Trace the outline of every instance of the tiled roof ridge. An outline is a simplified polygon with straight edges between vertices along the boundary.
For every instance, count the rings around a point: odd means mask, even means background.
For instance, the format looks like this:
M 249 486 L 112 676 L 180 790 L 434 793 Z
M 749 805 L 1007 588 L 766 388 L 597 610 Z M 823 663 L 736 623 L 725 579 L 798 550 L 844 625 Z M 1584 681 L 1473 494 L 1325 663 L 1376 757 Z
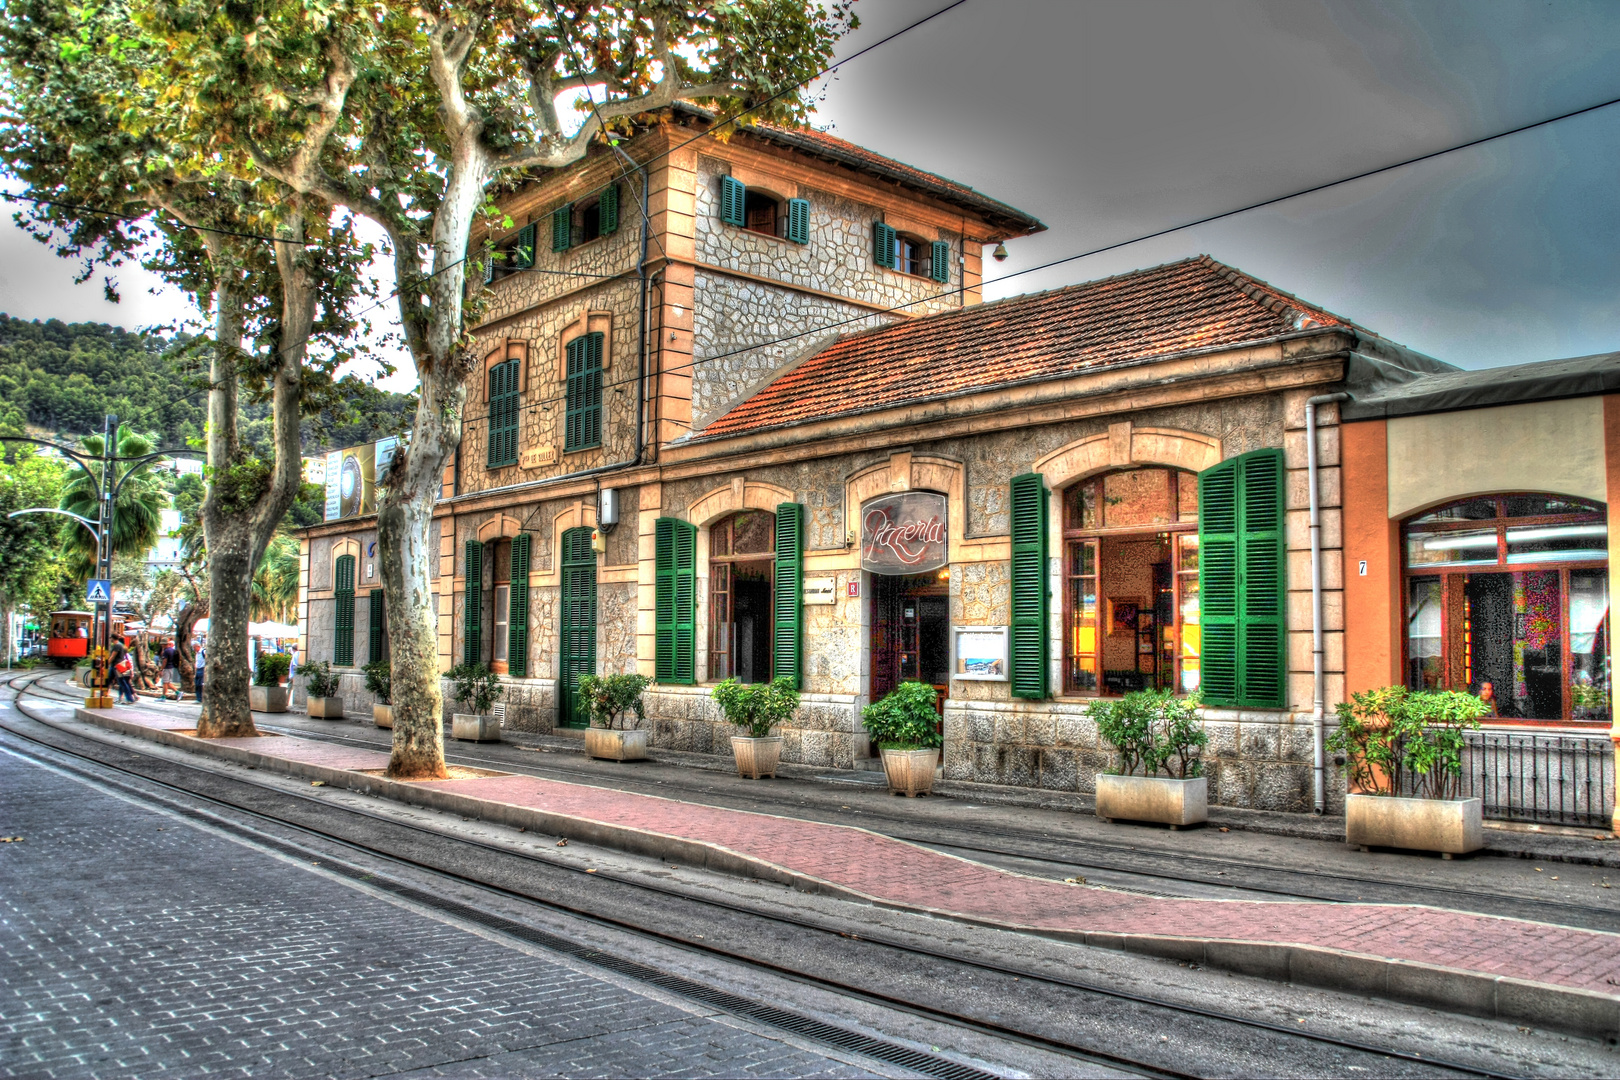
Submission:
M 1192 260 L 1201 263 L 1257 303 L 1291 321 L 1297 321 L 1300 316 L 1312 316 L 1318 319 L 1350 326 L 1355 324 L 1348 320 L 1317 306 L 1309 304 L 1297 297 L 1216 259 L 1206 253 Z

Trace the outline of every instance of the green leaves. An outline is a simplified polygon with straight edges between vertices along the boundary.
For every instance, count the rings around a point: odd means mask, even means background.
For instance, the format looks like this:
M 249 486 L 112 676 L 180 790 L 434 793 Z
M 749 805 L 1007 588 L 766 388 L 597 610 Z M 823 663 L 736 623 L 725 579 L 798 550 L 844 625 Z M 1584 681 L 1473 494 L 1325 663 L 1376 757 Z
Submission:
M 931 684 L 909 681 L 901 684 L 879 701 L 862 708 L 862 719 L 869 734 L 882 748 L 901 749 L 926 749 L 942 746 L 942 739 L 938 731 L 937 693 Z
M 1142 775 L 1153 776 L 1162 771 L 1173 778 L 1188 779 L 1202 775 L 1201 749 L 1207 744 L 1207 736 L 1197 719 L 1198 700 L 1194 697 L 1179 698 L 1170 690 L 1132 692 L 1114 700 L 1098 700 L 1090 706 L 1089 715 L 1096 724 L 1100 738 L 1114 747 L 1120 756 L 1119 775 L 1135 775 L 1140 768 Z
M 1388 686 L 1354 694 L 1350 701 L 1338 704 L 1339 726 L 1325 744 L 1329 750 L 1346 755 L 1351 790 L 1364 794 L 1399 795 L 1409 787 L 1417 798 L 1453 799 L 1459 791 L 1466 731 L 1480 728 L 1479 719 L 1489 713 L 1489 705 L 1474 695 L 1456 691 L 1410 691 L 1400 686 Z
M 735 678 L 729 678 L 715 687 L 711 695 L 719 705 L 728 722 L 746 729 L 751 737 L 760 738 L 769 736 L 773 728 L 790 720 L 799 704 L 799 695 L 792 678 L 780 677 L 768 683 L 750 684 L 739 683 Z
M 447 672 L 453 684 L 452 697 L 462 705 L 472 704 L 475 714 L 487 714 L 494 703 L 504 692 L 499 676 L 491 669 L 480 663 L 464 662 Z
M 603 676 L 585 674 L 578 677 L 579 693 L 594 726 L 611 729 L 618 723 L 622 726 L 621 718 L 627 713 L 633 712 L 638 722 L 646 717 L 642 696 L 651 679 L 639 674 L 614 674 Z

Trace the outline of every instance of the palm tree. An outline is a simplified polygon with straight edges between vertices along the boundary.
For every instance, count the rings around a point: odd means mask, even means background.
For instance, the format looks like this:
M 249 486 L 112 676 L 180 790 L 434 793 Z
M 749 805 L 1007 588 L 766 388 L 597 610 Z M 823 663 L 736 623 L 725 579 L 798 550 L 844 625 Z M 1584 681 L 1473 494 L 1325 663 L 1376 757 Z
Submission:
M 251 618 L 287 623 L 292 623 L 298 596 L 300 561 L 299 543 L 293 536 L 279 532 L 272 540 L 252 580 L 252 598 Z
M 153 452 L 153 440 L 120 425 L 117 433 L 115 477 L 123 482 L 115 501 L 112 540 L 113 554 L 144 554 L 154 545 L 160 534 L 161 511 L 169 506 L 169 499 L 150 461 L 139 465 L 141 472 L 128 476 L 136 466 L 129 460 Z M 97 568 L 96 542 L 87 530 L 76 524 L 64 524 L 60 536 L 69 573 L 80 583 L 89 579 Z M 99 514 L 97 483 L 81 469 L 64 486 L 59 508 L 95 521 Z M 79 440 L 86 455 L 99 458 L 105 449 L 103 435 L 87 435 Z

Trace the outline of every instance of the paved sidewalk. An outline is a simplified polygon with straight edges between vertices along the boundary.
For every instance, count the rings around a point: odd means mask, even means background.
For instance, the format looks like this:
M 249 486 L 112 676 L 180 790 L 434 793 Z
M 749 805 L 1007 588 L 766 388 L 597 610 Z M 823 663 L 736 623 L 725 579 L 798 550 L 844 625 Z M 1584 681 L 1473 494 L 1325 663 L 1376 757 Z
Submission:
M 1613 999 L 1620 994 L 1620 935 L 1408 905 L 1157 898 L 1031 877 L 951 856 L 853 827 L 729 809 L 523 775 L 507 775 L 409 785 L 725 849 L 755 865 L 775 867 L 884 904 L 995 925 L 1076 936 L 1098 943 L 1097 936 L 1119 935 L 1200 943 L 1261 943 L 1509 979 L 1594 993 Z M 386 755 L 290 736 L 216 741 L 287 761 L 343 769 L 380 768 Z M 116 710 L 117 719 L 172 731 L 185 724 L 178 716 L 134 706 Z M 1280 971 L 1237 963 L 1253 973 L 1299 978 L 1285 963 Z M 1463 994 L 1450 989 L 1434 991 L 1436 1001 Z M 1367 990 L 1376 981 L 1360 973 Z

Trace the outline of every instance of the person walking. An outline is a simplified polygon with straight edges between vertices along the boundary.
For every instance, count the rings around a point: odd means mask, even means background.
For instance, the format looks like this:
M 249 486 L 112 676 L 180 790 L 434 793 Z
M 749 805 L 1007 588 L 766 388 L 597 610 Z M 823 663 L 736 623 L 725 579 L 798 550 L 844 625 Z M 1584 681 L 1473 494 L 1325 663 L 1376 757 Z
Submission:
M 183 690 L 181 685 L 179 667 L 179 652 L 173 640 L 166 640 L 160 653 L 159 664 L 161 671 L 161 681 L 160 694 L 162 700 L 167 701 L 169 688 L 174 687 L 176 703 L 183 701 Z
M 204 687 L 204 672 L 206 657 L 205 641 L 199 640 L 194 653 L 194 698 L 199 704 L 203 701 Z
M 133 661 L 123 640 L 114 638 L 109 655 L 110 669 L 114 677 L 117 691 L 117 699 L 119 703 L 136 704 L 136 699 L 131 682 L 131 677 L 134 667 Z
M 296 644 L 292 644 L 288 649 L 290 657 L 288 675 L 288 685 L 292 686 L 298 670 L 298 650 Z

